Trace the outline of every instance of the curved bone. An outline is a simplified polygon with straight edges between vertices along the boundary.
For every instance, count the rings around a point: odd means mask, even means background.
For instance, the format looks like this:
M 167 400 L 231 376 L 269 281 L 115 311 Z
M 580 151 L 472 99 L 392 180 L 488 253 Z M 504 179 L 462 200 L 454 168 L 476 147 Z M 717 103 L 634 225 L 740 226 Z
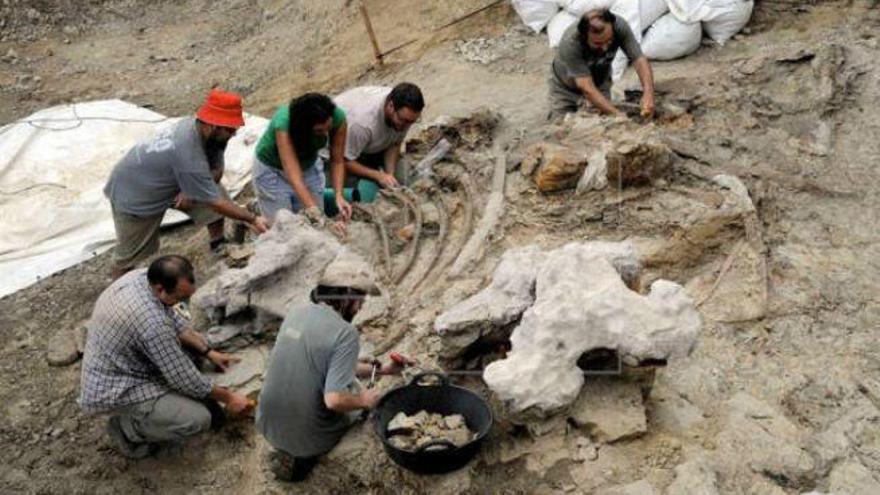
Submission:
M 384 262 L 386 273 L 389 278 L 391 277 L 393 268 L 392 267 L 389 240 L 386 227 L 384 222 L 379 215 L 374 213 L 372 209 L 359 203 L 355 202 L 352 205 L 353 209 L 359 211 L 369 217 L 371 222 L 376 226 L 379 234 L 382 247 Z
M 449 219 L 443 203 L 441 194 L 438 189 L 433 189 L 430 194 L 438 212 L 439 232 L 435 243 L 436 247 L 425 272 L 423 277 L 414 285 L 412 290 L 415 291 L 427 280 L 432 276 L 434 269 L 444 250 L 449 227 Z
M 416 258 L 418 251 L 422 225 L 422 214 L 421 210 L 406 191 L 395 190 L 391 190 L 387 193 L 405 205 L 404 206 L 410 211 L 410 218 L 414 218 L 415 228 L 413 238 L 410 242 L 409 252 L 402 269 L 393 279 L 395 284 L 399 285 L 400 283 L 410 270 Z
M 477 227 L 462 249 L 449 271 L 449 276 L 455 278 L 482 258 L 489 237 L 495 229 L 503 212 L 505 178 L 506 174 L 506 158 L 500 147 L 496 147 L 496 161 L 494 169 L 492 187 L 483 214 Z

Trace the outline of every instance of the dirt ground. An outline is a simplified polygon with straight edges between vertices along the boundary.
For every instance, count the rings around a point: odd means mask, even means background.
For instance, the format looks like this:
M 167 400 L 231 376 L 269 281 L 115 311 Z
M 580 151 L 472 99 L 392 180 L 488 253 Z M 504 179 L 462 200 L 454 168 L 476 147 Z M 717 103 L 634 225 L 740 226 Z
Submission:
M 530 444 L 506 421 L 499 422 L 478 460 L 454 475 L 424 478 L 401 471 L 386 458 L 367 427 L 356 428 L 305 485 L 291 489 L 271 480 L 262 457 L 267 445 L 248 424 L 238 423 L 136 463 L 113 453 L 104 434 L 105 419 L 82 416 L 77 407 L 79 364 L 57 369 L 46 365 L 46 342 L 59 329 L 75 330 L 109 282 L 109 255 L 102 255 L 0 300 L 0 398 L 0 493 L 282 493 L 601 493 L 611 487 L 646 479 L 660 494 L 672 488 L 679 464 L 702 459 L 714 467 L 719 493 L 790 494 L 828 491 L 853 470 L 880 484 L 880 348 L 875 335 L 880 319 L 880 240 L 877 236 L 880 124 L 873 113 L 880 94 L 879 12 L 871 1 L 789 2 L 759 2 L 751 30 L 721 47 L 707 44 L 685 60 L 654 64 L 660 100 L 684 110 L 682 116 L 656 124 L 678 157 L 671 178 L 656 187 L 578 195 L 571 191 L 543 195 L 512 166 L 507 176 L 504 217 L 484 259 L 472 273 L 447 287 L 416 292 L 375 340 L 407 351 L 426 351 L 434 341 L 427 331 L 433 315 L 480 288 L 505 249 L 533 242 L 551 248 L 572 240 L 642 240 L 646 282 L 662 277 L 685 285 L 702 304 L 703 330 L 693 354 L 660 370 L 646 403 L 648 431 L 598 448 L 597 460 L 585 463 L 567 454 L 575 437 L 564 424 Z M 544 36 L 525 32 L 506 2 L 445 29 L 434 30 L 479 7 L 468 1 L 368 0 L 379 42 L 385 49 L 416 40 L 388 57 L 385 67 L 375 68 L 355 1 L 295 2 L 283 0 L 156 2 L 125 1 L 87 3 L 6 2 L 0 11 L 0 124 L 53 104 L 117 97 L 173 115 L 190 113 L 213 84 L 243 93 L 247 111 L 268 116 L 278 104 L 307 89 L 335 92 L 350 85 L 407 80 L 420 84 L 428 100 L 423 124 L 445 115 L 466 116 L 484 107 L 503 116 L 494 140 L 508 143 L 511 159 L 532 142 L 553 137 L 557 129 L 546 124 L 545 75 L 551 55 Z M 751 219 L 719 223 L 701 221 L 718 190 L 710 179 L 721 172 L 739 177 L 757 208 Z M 205 233 L 189 226 L 165 234 L 161 253 L 179 252 L 194 258 L 201 280 L 216 274 L 220 265 L 208 252 Z M 480 212 L 494 161 L 488 145 L 455 156 L 475 180 Z M 772 412 L 731 419 L 743 392 L 772 406 Z

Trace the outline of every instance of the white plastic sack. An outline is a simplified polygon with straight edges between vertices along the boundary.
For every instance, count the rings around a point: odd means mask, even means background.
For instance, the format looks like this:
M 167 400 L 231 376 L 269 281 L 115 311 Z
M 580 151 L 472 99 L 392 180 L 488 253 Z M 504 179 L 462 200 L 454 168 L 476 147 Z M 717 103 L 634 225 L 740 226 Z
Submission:
M 645 34 L 641 45 L 643 53 L 651 60 L 671 60 L 689 55 L 699 48 L 702 38 L 702 28 L 700 23 L 684 23 L 680 21 L 672 14 L 666 14 L 656 21 Z
M 536 32 L 540 32 L 551 20 L 556 15 L 559 10 L 556 0 L 512 0 L 512 4 L 515 10 L 525 24 Z
M 13 123 L 0 129 L 0 230 L 4 235 L 0 237 L 0 297 L 13 293 L 45 277 L 86 260 L 112 247 L 115 237 L 110 205 L 102 191 L 113 166 L 134 144 L 177 120 L 120 100 L 106 100 L 47 108 L 22 120 L 61 119 L 66 120 L 28 123 Z M 268 122 L 263 118 L 246 115 L 246 124 L 229 143 L 225 154 L 226 162 L 223 183 L 234 197 L 249 180 L 255 144 Z M 169 211 L 163 224 L 179 222 L 188 218 L 181 213 Z
M 754 4 L 752 0 L 710 0 L 706 3 L 711 6 L 715 5 L 718 9 L 711 19 L 707 19 L 703 21 L 703 27 L 709 37 L 721 45 L 723 45 L 731 38 L 745 27 L 749 20 L 753 10 Z
M 660 18 L 670 10 L 666 0 L 639 0 L 639 16 L 642 30 L 644 31 L 648 29 Z
M 612 8 L 615 3 L 620 0 L 557 0 L 558 6 L 567 11 L 571 14 L 578 17 L 591 10 L 606 9 Z M 623 1 L 634 1 L 632 0 L 622 0 Z
M 693 22 L 704 22 L 703 28 L 711 38 L 722 45 L 747 24 L 753 10 L 754 4 L 753 0 L 668 0 L 669 9 L 680 21 L 688 23 Z
M 564 33 L 569 27 L 578 22 L 579 18 L 565 10 L 563 10 L 556 14 L 547 26 L 547 33 L 550 47 L 554 48 L 558 46 Z

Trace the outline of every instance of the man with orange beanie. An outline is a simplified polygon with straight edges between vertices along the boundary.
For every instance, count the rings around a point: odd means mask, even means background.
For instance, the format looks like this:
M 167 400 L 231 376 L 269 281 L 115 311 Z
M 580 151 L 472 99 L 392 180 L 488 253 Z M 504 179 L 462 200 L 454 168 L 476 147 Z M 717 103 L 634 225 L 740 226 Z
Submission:
M 223 216 L 246 223 L 258 234 L 269 229 L 265 219 L 232 202 L 224 188 L 219 184 L 224 168 L 224 154 L 227 143 L 244 124 L 241 96 L 214 88 L 194 118 L 186 118 L 133 147 L 115 166 L 104 189 L 104 193 L 111 203 L 117 239 L 112 276 L 117 278 L 157 251 L 159 246 L 159 229 L 165 212 L 169 207 L 185 211 L 197 224 L 206 225 L 210 235 L 212 250 L 225 242 Z

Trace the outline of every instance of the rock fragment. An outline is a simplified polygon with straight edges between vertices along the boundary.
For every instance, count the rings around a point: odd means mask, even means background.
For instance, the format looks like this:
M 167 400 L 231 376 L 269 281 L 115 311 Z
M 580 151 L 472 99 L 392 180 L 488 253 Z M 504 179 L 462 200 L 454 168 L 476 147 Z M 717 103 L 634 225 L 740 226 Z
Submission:
M 585 383 L 576 402 L 572 406 L 569 417 L 575 425 L 583 429 L 598 441 L 608 443 L 636 437 L 647 432 L 647 420 L 640 386 L 635 382 L 590 377 Z
M 726 403 L 724 408 L 728 413 L 723 430 L 717 437 L 718 449 L 715 455 L 724 460 L 736 459 L 736 462 L 727 462 L 725 469 L 734 469 L 743 468 L 795 484 L 809 478 L 814 472 L 815 464 L 812 457 L 803 448 L 803 434 L 797 427 L 775 408 L 745 393 L 738 393 Z
M 865 466 L 854 460 L 846 460 L 836 465 L 829 475 L 829 491 L 834 494 L 841 495 L 876 494 L 880 492 L 880 483 Z
M 675 468 L 676 477 L 672 484 L 667 488 L 667 493 L 671 495 L 681 494 L 696 495 L 719 495 L 717 476 L 705 458 L 700 457 L 686 462 L 680 465 Z
M 46 351 L 46 358 L 49 365 L 57 367 L 67 366 L 74 363 L 80 358 L 81 354 L 78 348 L 76 332 L 66 328 L 62 328 L 57 331 L 49 340 Z
M 459 448 L 476 438 L 477 434 L 467 427 L 464 416 L 458 414 L 446 416 L 436 413 L 432 413 L 422 410 L 411 416 L 399 411 L 386 426 L 389 443 L 402 450 L 416 450 L 423 448 L 432 449 L 431 443 L 448 441 Z

